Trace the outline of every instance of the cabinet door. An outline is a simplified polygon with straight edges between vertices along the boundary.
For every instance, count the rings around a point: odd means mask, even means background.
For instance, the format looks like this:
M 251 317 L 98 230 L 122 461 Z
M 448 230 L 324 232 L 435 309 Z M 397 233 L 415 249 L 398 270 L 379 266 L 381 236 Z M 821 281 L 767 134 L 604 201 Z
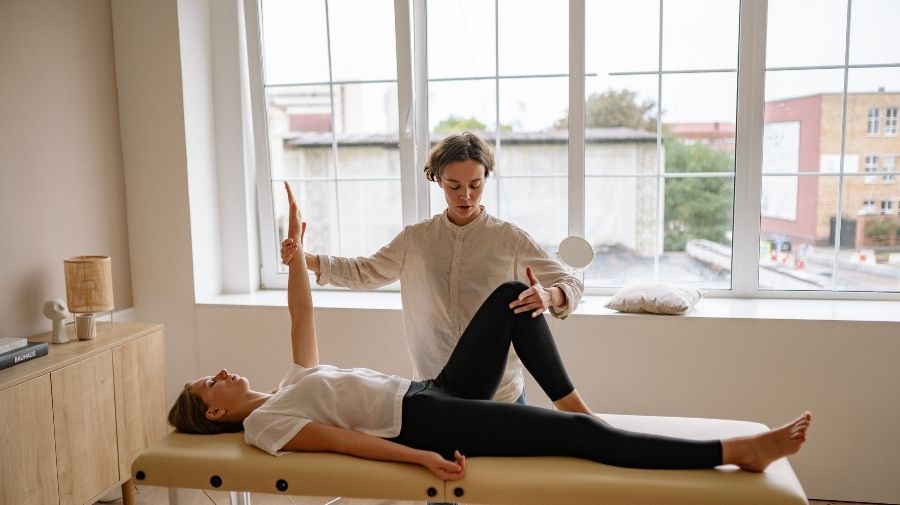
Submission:
M 131 465 L 136 456 L 154 442 L 166 434 L 165 369 L 164 337 L 161 330 L 113 349 L 113 365 L 115 380 L 116 416 L 119 456 L 119 479 L 129 479 Z
M 45 505 L 58 503 L 56 457 L 53 436 L 53 419 L 50 378 L 47 374 L 10 388 L 0 391 L 0 473 L 0 503 L 7 504 Z
M 116 436 L 115 405 L 111 352 L 107 351 L 55 371 L 51 373 L 53 408 L 53 420 L 56 442 L 59 491 L 61 505 L 86 503 L 119 482 Z

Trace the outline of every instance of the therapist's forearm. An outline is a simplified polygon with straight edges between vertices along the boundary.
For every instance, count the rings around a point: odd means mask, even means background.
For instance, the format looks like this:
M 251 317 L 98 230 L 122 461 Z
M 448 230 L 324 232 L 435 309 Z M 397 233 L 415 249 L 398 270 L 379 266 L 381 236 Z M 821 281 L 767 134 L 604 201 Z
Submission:
M 310 253 L 304 252 L 305 257 L 306 261 L 306 266 L 308 270 L 313 272 L 318 275 L 320 274 L 320 264 L 318 255 Z
M 548 289 L 551 294 L 551 306 L 555 308 L 561 307 L 566 304 L 567 300 L 565 293 L 561 288 L 554 286 Z

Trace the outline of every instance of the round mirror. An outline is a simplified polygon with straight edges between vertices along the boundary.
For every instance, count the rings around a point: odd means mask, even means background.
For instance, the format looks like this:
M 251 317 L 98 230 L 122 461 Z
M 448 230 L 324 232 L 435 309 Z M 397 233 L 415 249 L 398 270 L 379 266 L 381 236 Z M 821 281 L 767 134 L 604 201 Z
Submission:
M 558 250 L 558 256 L 563 263 L 568 266 L 577 269 L 585 268 L 590 265 L 593 259 L 594 252 L 589 242 L 582 237 L 570 236 L 563 240 L 560 244 Z

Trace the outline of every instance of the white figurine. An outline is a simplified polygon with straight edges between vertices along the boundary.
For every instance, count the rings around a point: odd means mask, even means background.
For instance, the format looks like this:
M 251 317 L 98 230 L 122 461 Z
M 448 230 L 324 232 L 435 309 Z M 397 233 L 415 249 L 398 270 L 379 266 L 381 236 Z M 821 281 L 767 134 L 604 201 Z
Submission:
M 53 321 L 52 337 L 51 342 L 59 344 L 68 342 L 69 340 L 65 327 L 64 321 L 70 316 L 65 303 L 62 299 L 54 299 L 46 301 L 43 307 L 43 312 L 44 316 Z

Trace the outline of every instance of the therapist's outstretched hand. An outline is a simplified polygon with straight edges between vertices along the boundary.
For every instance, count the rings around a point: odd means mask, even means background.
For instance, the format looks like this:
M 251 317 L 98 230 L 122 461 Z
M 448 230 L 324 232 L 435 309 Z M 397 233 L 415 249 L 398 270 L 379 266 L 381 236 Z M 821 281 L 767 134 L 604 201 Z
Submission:
M 529 266 L 526 271 L 530 287 L 522 292 L 517 299 L 508 305 L 516 314 L 524 312 L 530 311 L 533 318 L 538 316 L 551 307 L 554 306 L 553 293 L 542 286 L 535 276 L 531 267 Z

